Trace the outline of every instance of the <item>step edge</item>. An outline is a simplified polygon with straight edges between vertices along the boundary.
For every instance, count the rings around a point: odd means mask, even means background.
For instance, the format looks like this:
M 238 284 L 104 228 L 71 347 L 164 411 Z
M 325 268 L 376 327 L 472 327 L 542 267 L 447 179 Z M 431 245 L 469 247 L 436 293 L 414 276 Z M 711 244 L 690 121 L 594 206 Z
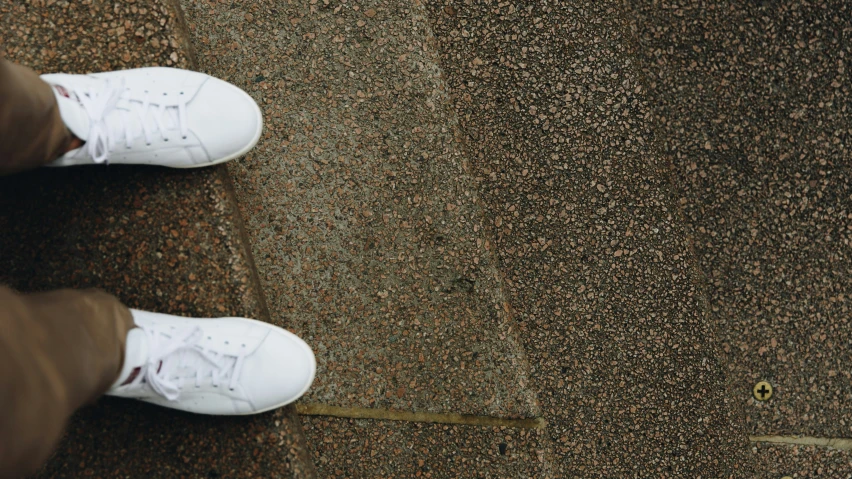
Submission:
M 214 166 L 217 175 L 222 182 L 225 193 L 225 204 L 230 211 L 233 224 L 237 234 L 238 247 L 249 269 L 251 285 L 260 310 L 260 320 L 271 323 L 271 315 L 251 248 L 248 232 L 237 199 L 233 180 L 225 165 Z M 296 448 L 295 454 L 300 463 L 298 467 L 294 469 L 293 474 L 294 479 L 318 479 L 318 474 L 310 453 L 310 449 L 296 408 L 294 404 L 283 407 L 283 413 L 292 426 Z M 175 20 L 174 29 L 175 36 L 191 68 L 198 71 L 203 71 L 190 36 L 187 22 L 179 0 L 164 0 L 164 4 L 170 9 Z

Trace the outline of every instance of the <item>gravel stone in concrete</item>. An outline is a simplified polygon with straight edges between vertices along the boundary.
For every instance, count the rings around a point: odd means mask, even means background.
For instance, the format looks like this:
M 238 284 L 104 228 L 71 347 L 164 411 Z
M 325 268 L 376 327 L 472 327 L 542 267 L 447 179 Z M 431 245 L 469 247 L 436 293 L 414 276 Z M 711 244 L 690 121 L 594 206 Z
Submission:
M 672 202 L 666 163 L 654 147 L 653 123 L 627 35 L 624 6 L 618 2 L 500 2 L 447 0 L 427 4 L 442 53 L 441 59 L 455 103 L 474 174 L 479 181 L 506 288 L 531 366 L 531 383 L 538 394 L 558 462 L 556 477 L 756 477 L 739 406 L 729 395 L 720 350 L 702 293 L 690 244 L 676 205 Z
M 523 417 L 535 416 L 539 410 L 527 386 L 526 360 L 511 328 L 491 255 L 492 244 L 482 235 L 482 214 L 454 138 L 455 125 L 422 6 L 415 2 L 261 1 L 236 3 L 183 2 L 199 61 L 207 70 L 244 88 L 261 103 L 267 122 L 264 138 L 246 160 L 230 167 L 273 319 L 291 326 L 315 346 L 319 364 L 317 380 L 305 400 L 333 405 Z
M 850 137 L 852 121 L 849 99 L 852 92 L 848 64 L 852 55 L 852 5 L 842 1 L 787 1 L 655 2 L 631 1 L 639 43 L 636 47 L 653 103 L 658 139 L 667 160 L 673 163 L 678 202 L 682 206 L 708 286 L 712 322 L 719 325 L 736 396 L 748 412 L 750 433 L 849 437 L 852 432 L 852 248 L 852 171 L 850 167 Z M 751 398 L 751 386 L 764 379 L 772 383 L 776 392 L 768 403 L 758 403 Z
M 183 315 L 260 315 L 259 296 L 251 277 L 246 247 L 239 239 L 230 198 L 226 195 L 222 169 L 187 171 L 109 166 L 67 169 L 45 169 L 0 179 L 0 281 L 27 292 L 63 287 L 98 287 L 118 295 L 128 306 Z M 187 415 L 126 400 L 104 399 L 94 406 L 83 409 L 72 420 L 65 438 L 41 475 L 49 477 L 307 477 L 311 470 L 298 423 L 288 409 L 252 418 L 218 418 Z M 115 2 L 16 2 L 0 4 L 1 47 L 8 58 L 42 71 L 83 72 L 151 65 L 186 66 L 186 58 L 178 46 L 172 12 L 159 1 Z
M 496 427 L 481 427 L 383 421 L 372 421 L 319 417 L 304 417 L 302 420 L 307 434 L 312 438 L 311 445 L 314 456 L 318 458 L 316 465 L 321 477 L 346 479 L 447 478 L 453 477 L 507 479 L 533 478 L 537 479 L 553 477 L 542 444 L 547 434 L 538 430 L 524 430 Z

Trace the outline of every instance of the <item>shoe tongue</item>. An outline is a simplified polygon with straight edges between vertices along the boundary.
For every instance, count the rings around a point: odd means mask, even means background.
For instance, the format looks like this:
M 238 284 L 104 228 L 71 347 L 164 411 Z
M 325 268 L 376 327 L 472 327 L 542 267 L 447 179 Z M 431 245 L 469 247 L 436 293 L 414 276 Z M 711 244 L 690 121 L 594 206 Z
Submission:
M 115 388 L 130 382 L 143 372 L 149 356 L 149 351 L 148 338 L 144 331 L 140 328 L 134 328 L 129 331 L 126 339 L 124 364 L 117 380 L 111 388 Z
M 77 137 L 84 140 L 88 137 L 89 129 L 89 119 L 76 93 L 58 84 L 52 84 L 55 96 L 58 104 L 61 117 L 68 129 Z

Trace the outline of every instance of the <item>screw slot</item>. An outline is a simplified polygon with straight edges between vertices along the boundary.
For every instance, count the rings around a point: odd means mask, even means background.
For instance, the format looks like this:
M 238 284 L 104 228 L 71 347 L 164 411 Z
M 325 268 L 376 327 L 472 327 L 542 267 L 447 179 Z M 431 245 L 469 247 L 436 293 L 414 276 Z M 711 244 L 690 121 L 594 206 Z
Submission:
M 761 381 L 754 385 L 753 392 L 754 398 L 759 401 L 763 402 L 768 401 L 772 397 L 773 393 L 773 389 L 770 383 L 766 381 Z

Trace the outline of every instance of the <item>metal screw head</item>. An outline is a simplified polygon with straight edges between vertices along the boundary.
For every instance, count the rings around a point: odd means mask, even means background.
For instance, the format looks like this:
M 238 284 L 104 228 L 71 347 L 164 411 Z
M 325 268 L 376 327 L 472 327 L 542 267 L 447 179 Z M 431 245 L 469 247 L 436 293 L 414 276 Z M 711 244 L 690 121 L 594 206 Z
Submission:
M 759 401 L 766 401 L 771 398 L 773 393 L 773 389 L 771 385 L 766 381 L 760 381 L 754 386 L 753 390 L 753 394 L 755 398 Z

